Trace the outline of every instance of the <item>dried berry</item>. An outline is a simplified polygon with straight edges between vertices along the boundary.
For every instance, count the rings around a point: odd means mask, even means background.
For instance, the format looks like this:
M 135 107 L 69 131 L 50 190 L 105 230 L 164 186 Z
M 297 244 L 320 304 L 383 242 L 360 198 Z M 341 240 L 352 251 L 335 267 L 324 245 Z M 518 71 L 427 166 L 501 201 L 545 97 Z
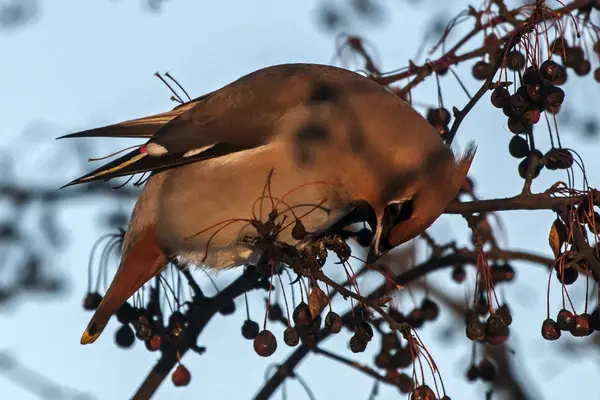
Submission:
M 368 342 L 364 336 L 359 334 L 357 331 L 350 339 L 350 348 L 353 353 L 357 353 L 364 352 L 366 349 Z
M 385 352 L 380 352 L 375 356 L 374 363 L 378 368 L 385 369 L 390 369 L 392 365 L 391 361 L 391 357 L 389 353 Z
M 537 178 L 543 166 L 539 161 L 543 156 L 539 150 L 535 149 L 524 159 L 521 162 L 518 167 L 519 174 L 522 179 L 526 179 L 528 171 L 530 166 L 532 162 L 537 162 L 537 166 L 533 172 L 533 179 Z
M 400 348 L 401 344 L 396 332 L 384 333 L 386 334 L 381 335 L 381 350 L 385 352 L 390 353 Z
M 245 339 L 252 340 L 256 338 L 258 334 L 260 329 L 258 323 L 254 321 L 250 320 L 245 320 L 243 324 L 241 329 L 242 335 Z
M 442 107 L 434 109 L 433 108 L 428 110 L 426 119 L 429 123 L 434 126 L 439 125 L 447 125 L 450 121 L 451 117 L 450 112 L 446 109 Z
M 506 67 L 511 70 L 516 71 L 520 71 L 525 67 L 526 61 L 525 55 L 516 50 L 512 50 L 507 53 L 506 58 Z
M 146 348 L 150 351 L 154 351 L 158 350 L 161 346 L 162 342 L 161 336 L 154 334 L 150 339 L 150 340 L 145 341 Z
M 551 319 L 545 319 L 542 325 L 541 332 L 543 338 L 547 340 L 553 341 L 559 339 L 561 335 L 561 332 L 557 325 L 555 321 Z
M 574 68 L 574 72 L 579 76 L 584 76 L 590 73 L 591 71 L 591 64 L 589 60 L 584 60 Z
M 484 61 L 479 61 L 473 65 L 472 72 L 473 77 L 478 80 L 484 80 L 493 75 L 494 71 L 494 66 Z
M 340 332 L 343 324 L 341 317 L 336 313 L 332 311 L 331 311 L 327 313 L 325 320 L 325 328 L 328 332 L 333 333 L 335 334 Z
M 529 103 L 525 98 L 518 94 L 513 94 L 509 98 L 505 113 L 507 113 L 507 116 L 516 118 L 521 117 L 524 113 L 529 107 Z
M 412 379 L 408 374 L 404 373 L 400 373 L 397 379 L 398 385 L 399 390 L 403 393 L 407 393 L 411 392 L 414 386 L 413 380 Z
M 563 103 L 565 96 L 564 91 L 560 88 L 556 86 L 549 86 L 547 94 L 545 100 L 545 104 L 551 107 L 555 107 L 559 106 Z
M 261 330 L 255 338 L 253 342 L 253 346 L 255 351 L 259 356 L 264 357 L 268 357 L 272 355 L 276 351 L 277 347 L 277 342 L 275 336 L 268 330 Z
M 88 292 L 84 298 L 83 304 L 83 308 L 86 310 L 91 311 L 96 310 L 100 304 L 103 298 L 98 292 Z
M 191 375 L 189 371 L 186 367 L 181 364 L 179 364 L 176 368 L 172 375 L 172 381 L 175 386 L 179 387 L 188 385 L 191 379 Z
M 594 70 L 594 79 L 598 82 L 600 82 L 600 67 L 599 67 Z
M 480 374 L 479 367 L 475 365 L 471 365 L 469 369 L 468 369 L 466 373 L 466 377 L 468 381 L 472 382 L 480 378 Z
M 408 323 L 412 328 L 416 329 L 422 327 L 424 323 L 424 318 L 420 309 L 419 308 L 415 308 L 407 315 L 406 319 L 406 323 Z
M 396 350 L 392 357 L 392 365 L 396 368 L 402 369 L 411 366 L 413 361 L 413 357 L 409 347 L 407 346 L 405 347 L 401 347 Z
M 466 335 L 470 340 L 475 341 L 482 341 L 485 337 L 485 327 L 483 323 L 476 317 L 470 317 L 467 322 L 466 331 Z
M 523 116 L 523 122 L 527 125 L 532 125 L 537 123 L 540 119 L 540 110 L 536 109 L 526 110 Z
M 130 303 L 126 302 L 120 306 L 116 313 L 117 320 L 122 324 L 128 324 L 134 320 L 135 316 L 135 310 L 131 305 Z
M 299 240 L 303 240 L 306 236 L 307 233 L 304 224 L 298 219 L 297 219 L 292 229 L 292 230 L 291 234 L 294 239 Z
M 278 304 L 277 303 L 273 304 L 270 304 L 268 308 L 267 316 L 270 321 L 280 321 L 285 320 L 285 319 L 282 307 Z
M 499 315 L 495 314 L 491 314 L 488 318 L 485 325 L 485 329 L 486 335 L 493 338 L 500 337 L 506 337 L 508 333 L 508 329 L 503 320 Z
M 432 321 L 436 319 L 439 315 L 440 310 L 438 304 L 430 298 L 425 297 L 422 301 L 421 306 L 421 312 L 422 316 L 425 321 Z
M 119 347 L 124 348 L 130 348 L 134 344 L 135 340 L 135 335 L 132 328 L 128 325 L 122 325 L 116 332 L 115 337 L 115 341 Z
M 310 324 L 312 320 L 311 311 L 309 305 L 304 302 L 300 302 L 296 307 L 293 312 L 292 316 L 294 323 L 297 327 L 302 327 L 306 326 Z
M 568 67 L 575 68 L 579 65 L 585 60 L 585 56 L 584 52 L 582 48 L 578 46 L 573 46 L 575 47 L 570 47 L 566 49 L 563 55 L 563 64 Z
M 574 315 L 569 311 L 565 309 L 561 309 L 558 314 L 557 317 L 556 324 L 558 328 L 562 331 L 570 331 L 574 324 Z
M 434 393 L 432 389 L 427 385 L 421 385 L 415 389 L 411 395 L 410 399 L 413 400 L 435 400 L 436 398 Z
M 508 128 L 511 132 L 515 134 L 519 134 L 526 133 L 529 127 L 520 117 L 509 117 L 507 123 Z
M 546 167 L 550 170 L 563 169 L 567 169 L 571 167 L 574 163 L 574 159 L 572 153 L 567 149 L 552 148 L 548 151 L 544 157 L 546 162 Z
M 227 303 L 219 310 L 219 313 L 222 315 L 230 315 L 234 313 L 236 309 L 235 304 L 233 301 L 231 301 Z
M 455 282 L 460 283 L 464 282 L 466 278 L 466 272 L 463 266 L 461 265 L 457 265 L 453 267 L 452 272 L 452 278 Z
M 550 82 L 557 80 L 563 72 L 560 65 L 551 59 L 550 59 L 543 62 L 540 67 L 540 73 L 542 77 Z
M 511 325 L 512 323 L 512 316 L 509 308 L 507 304 L 502 304 L 496 311 L 496 313 L 502 320 L 507 327 Z
M 491 102 L 495 108 L 501 108 L 505 107 L 508 103 L 508 99 L 510 98 L 510 94 L 508 90 L 504 87 L 498 87 L 493 90 L 493 91 L 491 95 Z
M 575 315 L 573 325 L 570 331 L 573 336 L 580 337 L 586 336 L 590 335 L 593 331 L 590 326 L 589 319 L 589 314 L 586 313 L 578 315 Z
M 562 274 L 559 269 L 558 271 L 557 269 L 556 274 L 558 280 L 565 285 L 570 285 L 574 283 L 577 279 L 579 274 L 577 270 L 573 268 L 564 268 Z
M 496 379 L 497 374 L 497 370 L 494 364 L 488 359 L 483 359 L 479 364 L 479 370 L 480 376 L 483 381 L 491 382 Z
M 289 327 L 284 330 L 284 340 L 285 344 L 291 347 L 294 347 L 299 344 L 299 337 L 298 333 L 296 329 L 292 327 Z

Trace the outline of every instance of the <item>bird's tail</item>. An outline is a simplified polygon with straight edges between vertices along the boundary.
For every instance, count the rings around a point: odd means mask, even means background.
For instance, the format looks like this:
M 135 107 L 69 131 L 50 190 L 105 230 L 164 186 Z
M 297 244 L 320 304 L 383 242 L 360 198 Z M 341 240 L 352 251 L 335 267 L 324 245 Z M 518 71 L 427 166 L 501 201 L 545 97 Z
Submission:
M 164 251 L 158 244 L 154 227 L 146 227 L 136 238 L 129 249 L 124 249 L 125 255 L 103 299 L 91 319 L 80 340 L 81 344 L 93 343 L 100 335 L 111 317 L 120 307 L 131 296 L 148 281 L 160 273 L 167 263 L 167 258 Z

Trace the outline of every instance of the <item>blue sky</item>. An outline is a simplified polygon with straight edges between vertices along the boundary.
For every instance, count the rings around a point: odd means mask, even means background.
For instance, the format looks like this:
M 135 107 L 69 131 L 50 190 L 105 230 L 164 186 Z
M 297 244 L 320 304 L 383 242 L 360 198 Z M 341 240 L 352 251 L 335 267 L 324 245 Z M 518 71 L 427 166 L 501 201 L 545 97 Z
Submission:
M 16 149 L 23 131 L 34 140 L 42 158 L 57 154 L 72 158 L 66 143 L 53 141 L 60 134 L 167 110 L 173 106 L 165 87 L 152 75 L 157 71 L 170 71 L 194 97 L 220 87 L 242 75 L 265 66 L 289 62 L 330 63 L 335 50 L 333 37 L 318 30 L 314 24 L 315 1 L 194 2 L 181 0 L 165 2 L 163 12 L 156 14 L 144 10 L 138 1 L 87 1 L 65 0 L 61 2 L 40 1 L 41 20 L 24 29 L 0 32 L 0 105 L 4 146 Z M 78 340 L 90 316 L 80 306 L 86 283 L 88 254 L 95 239 L 106 231 L 99 223 L 98 209 L 117 208 L 118 203 L 72 201 L 60 210 L 59 218 L 68 229 L 70 245 L 65 252 L 47 255 L 61 274 L 70 276 L 70 292 L 60 299 L 31 298 L 8 309 L 0 309 L 1 351 L 8 351 L 19 360 L 57 382 L 102 399 L 129 398 L 158 357 L 138 342 L 132 350 L 118 350 L 111 339 L 117 325 L 113 322 L 97 344 L 83 347 Z M 543 342 L 538 331 L 545 314 L 545 271 L 538 266 L 516 263 L 518 280 L 503 291 L 515 309 L 511 346 L 516 350 L 513 360 L 518 370 L 524 366 L 541 399 L 574 398 L 574 384 L 593 399 L 600 394 L 595 382 L 575 379 L 597 371 L 597 354 L 567 359 L 553 352 L 560 344 Z M 204 333 L 199 344 L 208 347 L 206 355 L 184 357 L 184 364 L 193 372 L 190 386 L 178 390 L 167 380 L 159 390 L 156 398 L 248 399 L 261 385 L 266 367 L 283 359 L 287 352 L 283 343 L 274 356 L 266 360 L 255 356 L 250 343 L 240 338 L 239 329 L 245 316 L 240 311 L 230 318 L 217 317 Z M 456 142 L 460 148 L 473 138 L 480 147 L 472 169 L 481 197 L 508 197 L 519 192 L 522 183 L 516 172 L 518 162 L 506 152 L 509 136 L 502 113 L 490 107 L 485 98 L 465 121 Z M 387 2 L 385 8 L 387 24 L 380 27 L 356 26 L 377 48 L 383 71 L 401 67 L 415 54 L 432 13 L 427 7 Z M 420 333 L 442 371 L 449 394 L 454 398 L 481 400 L 484 386 L 467 384 L 462 378 L 471 347 L 466 338 L 441 339 L 439 329 L 459 323 L 445 312 L 441 320 Z M 371 379 L 313 355 L 302 364 L 297 373 L 310 385 L 317 398 L 367 399 L 372 385 Z M 546 235 L 553 218 L 551 212 L 514 212 L 504 214 L 510 248 L 526 248 L 550 256 Z M 30 157 L 21 157 L 16 168 L 25 181 L 55 184 L 57 188 L 81 172 L 72 163 L 60 171 L 39 170 L 32 174 Z M 592 187 L 599 179 L 596 143 L 582 140 L 565 126 L 562 143 L 577 148 L 586 162 Z M 443 216 L 431 230 L 441 242 L 454 235 L 464 242 L 468 235 L 462 219 Z M 567 100 L 587 113 L 586 96 L 598 96 L 599 87 L 574 78 L 567 88 Z M 429 283 L 462 300 L 465 290 L 448 280 L 448 270 L 432 275 Z M 1 398 L 26 400 L 37 398 L 0 376 Z M 467 100 L 457 84 L 448 78 L 443 82 L 446 103 L 461 107 Z M 435 103 L 435 84 L 429 80 L 418 93 L 419 102 Z M 533 187 L 542 191 L 562 175 L 544 171 Z M 288 399 L 307 399 L 297 381 L 288 383 Z M 261 319 L 263 295 L 251 296 L 253 318 Z M 344 351 L 349 336 L 344 334 L 324 346 L 329 349 Z M 107 154 L 107 149 L 119 149 L 123 143 L 103 143 L 96 156 Z M 379 399 L 397 398 L 397 391 L 383 387 Z M 457 14 L 458 8 L 446 9 L 435 2 L 438 13 Z M 360 360 L 370 362 L 377 346 L 372 346 Z M 235 273 L 215 277 L 222 287 Z M 474 92 L 477 83 L 467 79 L 467 86 Z M 210 291 L 210 285 L 204 278 L 201 285 Z M 465 2 L 455 0 L 454 8 Z M 553 314 L 560 307 L 555 301 Z M 542 135 L 539 142 L 547 146 Z M 581 303 L 583 296 L 574 296 Z

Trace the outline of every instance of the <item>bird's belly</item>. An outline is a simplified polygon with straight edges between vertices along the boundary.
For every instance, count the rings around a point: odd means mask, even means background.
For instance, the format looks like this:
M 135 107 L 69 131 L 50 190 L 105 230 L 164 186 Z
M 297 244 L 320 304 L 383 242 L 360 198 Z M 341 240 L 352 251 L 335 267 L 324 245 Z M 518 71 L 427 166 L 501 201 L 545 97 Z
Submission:
M 272 146 L 245 151 L 224 157 L 188 165 L 184 167 L 171 170 L 164 181 L 158 211 L 158 232 L 161 243 L 171 254 L 179 256 L 185 261 L 213 268 L 227 268 L 251 262 L 257 259 L 257 252 L 250 245 L 243 243 L 245 237 L 256 237 L 258 233 L 252 221 L 268 221 L 270 211 L 276 210 L 277 216 L 274 222 L 282 227 L 276 238 L 292 245 L 299 242 L 290 235 L 295 222 L 299 219 L 308 232 L 323 230 L 343 212 L 331 194 L 331 187 L 321 182 L 318 170 L 299 170 L 288 158 L 276 153 L 279 149 Z

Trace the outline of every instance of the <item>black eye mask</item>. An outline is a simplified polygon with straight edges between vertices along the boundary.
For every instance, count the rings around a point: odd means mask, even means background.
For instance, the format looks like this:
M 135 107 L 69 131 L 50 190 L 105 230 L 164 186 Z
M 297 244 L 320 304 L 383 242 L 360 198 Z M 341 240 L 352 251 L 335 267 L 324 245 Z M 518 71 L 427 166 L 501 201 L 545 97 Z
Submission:
M 384 210 L 384 214 L 382 222 L 382 230 L 381 239 L 379 245 L 379 251 L 388 251 L 391 247 L 388 240 L 389 233 L 393 227 L 399 223 L 406 221 L 413 215 L 413 200 L 409 199 L 404 201 L 387 205 Z

